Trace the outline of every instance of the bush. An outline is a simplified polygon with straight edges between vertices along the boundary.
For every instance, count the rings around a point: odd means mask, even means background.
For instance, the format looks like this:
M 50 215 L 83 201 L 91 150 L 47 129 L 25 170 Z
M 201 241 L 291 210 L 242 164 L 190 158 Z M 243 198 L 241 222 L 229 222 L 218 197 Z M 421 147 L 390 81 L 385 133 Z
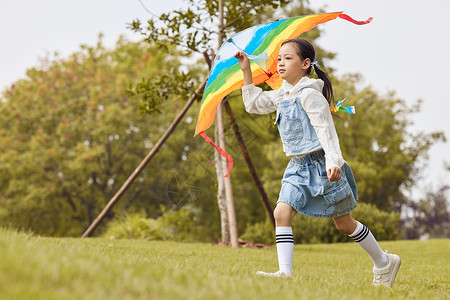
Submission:
M 149 219 L 140 214 L 126 216 L 119 220 L 110 222 L 107 226 L 107 229 L 103 235 L 105 237 L 123 239 L 136 239 L 159 240 L 165 240 L 170 239 L 170 234 L 162 226 L 160 221 L 156 219 Z
M 200 209 L 195 208 L 194 206 L 189 205 L 181 208 L 177 210 L 170 210 L 165 212 L 164 215 L 158 218 L 162 225 L 170 234 L 173 240 L 180 241 L 196 242 L 201 241 L 210 241 L 207 228 L 201 225 L 200 213 Z
M 200 221 L 197 212 L 193 206 L 186 206 L 176 210 L 166 210 L 162 207 L 164 214 L 160 217 L 156 219 L 146 218 L 141 214 L 129 215 L 119 220 L 110 222 L 107 226 L 107 230 L 103 235 L 104 237 L 130 239 L 165 240 L 188 241 L 205 241 L 209 238 L 207 235 L 207 231 L 204 227 L 199 225 Z
M 353 240 L 337 230 L 332 219 L 315 218 L 309 217 L 299 214 L 297 214 L 292 223 L 294 238 L 296 244 L 322 243 L 349 242 Z M 377 240 L 395 240 L 399 239 L 399 233 L 400 215 L 397 213 L 381 211 L 373 205 L 360 202 L 355 210 L 350 214 L 356 219 L 368 227 L 372 232 Z M 266 221 L 248 225 L 244 233 L 240 238 L 255 242 L 270 244 L 274 244 L 274 231 L 272 225 L 268 219 Z
M 377 240 L 396 240 L 400 239 L 400 213 L 388 212 L 377 209 L 376 205 L 364 203 L 359 203 L 357 207 L 352 214 L 353 217 L 365 225 L 370 229 Z
M 241 239 L 250 241 L 256 243 L 261 243 L 265 244 L 270 245 L 274 243 L 275 232 L 272 224 L 269 218 L 266 218 L 266 221 L 253 224 L 248 224 L 244 233 L 241 237 Z

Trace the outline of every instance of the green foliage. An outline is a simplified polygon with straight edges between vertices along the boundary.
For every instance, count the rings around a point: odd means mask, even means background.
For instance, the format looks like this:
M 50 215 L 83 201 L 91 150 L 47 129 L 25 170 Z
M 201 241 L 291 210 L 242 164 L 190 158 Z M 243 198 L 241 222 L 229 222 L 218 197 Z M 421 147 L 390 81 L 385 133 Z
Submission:
M 358 83 L 361 79 L 360 75 L 349 74 L 339 78 L 333 78 L 333 83 L 336 99 L 346 99 L 345 105 L 356 105 L 357 115 L 341 115 L 342 120 L 336 119 L 335 123 L 339 137 L 341 149 L 344 157 L 351 166 L 357 182 L 359 197 L 362 201 L 375 204 L 379 208 L 385 210 L 394 210 L 399 211 L 405 199 L 401 189 L 410 187 L 416 179 L 416 164 L 420 158 L 426 158 L 429 148 L 437 142 L 446 141 L 443 132 L 435 132 L 429 133 L 409 131 L 410 116 L 420 110 L 420 100 L 415 107 L 408 107 L 404 100 L 398 99 L 393 92 L 382 96 L 373 90 L 370 86 L 358 88 Z
M 166 212 L 159 218 L 161 225 L 169 231 L 171 235 L 173 240 L 180 241 L 186 241 L 190 242 L 194 241 L 201 242 L 210 241 L 209 230 L 203 226 L 201 218 L 200 220 L 201 213 L 201 209 L 197 207 L 191 206 L 186 206 L 176 210 L 170 210 Z
M 372 287 L 372 263 L 366 253 L 354 243 L 315 245 L 296 245 L 293 258 L 293 278 L 284 279 L 262 278 L 254 273 L 259 270 L 277 271 L 276 249 L 235 249 L 207 244 L 184 243 L 138 240 L 115 240 L 99 238 L 80 239 L 70 238 L 46 238 L 8 231 L 0 229 L 0 283 L 0 299 L 7 299 L 227 299 L 279 299 L 281 290 L 285 299 L 448 299 L 450 294 L 448 279 L 450 275 L 449 258 L 445 251 L 450 247 L 450 240 L 406 241 L 382 242 L 381 247 L 401 256 L 403 262 L 393 288 Z
M 201 53 L 212 49 L 214 45 L 213 39 L 217 37 L 217 31 L 213 24 L 218 24 L 219 8 L 217 0 L 189 0 L 189 7 L 185 10 L 174 10 L 166 14 L 161 14 L 158 18 L 147 20 L 145 27 L 138 18 L 128 25 L 130 29 L 144 36 L 146 41 L 150 43 L 155 43 L 166 49 L 171 45 L 176 45 L 190 52 L 197 52 Z M 290 2 L 286 0 L 254 0 L 250 1 L 234 0 L 224 1 L 224 24 L 223 28 L 224 40 L 230 35 L 253 25 L 258 15 L 262 13 L 270 6 L 274 8 L 285 5 Z
M 81 50 L 64 59 L 55 59 L 27 71 L 27 78 L 18 81 L 10 88 L 4 91 L 0 105 L 0 189 L 1 193 L 0 224 L 30 229 L 40 234 L 77 236 L 83 232 L 159 138 L 161 126 L 167 126 L 180 104 L 173 97 L 163 102 L 164 112 L 156 116 L 139 115 L 139 99 L 123 95 L 126 87 L 137 82 L 142 76 L 168 70 L 174 74 L 180 64 L 177 60 L 164 61 L 168 56 L 176 55 L 174 50 L 162 54 L 156 47 L 140 43 L 130 43 L 120 38 L 113 50 L 106 49 L 100 41 L 95 47 L 82 46 Z M 155 216 L 161 215 L 160 204 L 167 203 L 167 183 L 180 168 L 182 149 L 166 146 L 158 157 L 152 161 L 152 169 L 144 170 L 108 216 L 112 219 L 118 211 L 134 212 L 144 210 L 148 215 Z M 171 166 L 165 164 L 163 174 L 154 171 L 167 160 Z
M 336 229 L 332 219 L 313 218 L 298 214 L 294 218 L 292 225 L 294 237 L 296 244 L 349 242 L 353 242 L 347 235 L 343 234 Z M 367 226 L 378 240 L 395 240 L 399 239 L 399 229 L 400 217 L 398 213 L 388 212 L 382 211 L 378 209 L 374 205 L 363 203 L 359 203 L 357 207 L 352 213 L 352 217 Z M 254 242 L 269 244 L 274 244 L 274 228 L 267 217 L 266 221 L 247 226 L 242 238 Z
M 407 239 L 430 238 L 450 238 L 450 213 L 449 196 L 450 186 L 444 185 L 434 192 L 431 191 L 427 192 L 424 198 L 417 202 L 413 201 L 408 201 L 405 206 L 404 210 L 405 216 L 402 221 L 403 225 L 404 235 Z
M 256 243 L 262 243 L 268 245 L 274 244 L 274 240 L 275 232 L 272 224 L 269 218 L 266 218 L 266 221 L 253 224 L 248 224 L 246 228 L 244 233 L 241 235 L 241 239 L 250 241 Z
M 142 78 L 142 81 L 134 86 L 131 85 L 125 92 L 126 95 L 131 97 L 135 96 L 142 100 L 138 106 L 141 112 L 150 114 L 154 112 L 162 113 L 160 109 L 161 105 L 168 100 L 171 96 L 175 95 L 184 99 L 188 99 L 196 87 L 196 83 L 193 79 L 190 74 L 182 72 L 180 73 L 170 71 L 151 78 Z
M 189 242 L 196 241 L 208 241 L 208 231 L 201 223 L 199 219 L 199 210 L 191 206 L 186 206 L 176 210 L 167 210 L 163 207 L 160 209 L 165 213 L 157 219 L 146 218 L 141 214 L 128 215 L 121 219 L 112 221 L 107 225 L 107 229 L 103 234 L 104 237 L 114 238 L 158 240 L 172 240 Z
M 161 222 L 158 220 L 147 218 L 140 214 L 136 214 L 134 215 L 128 215 L 121 219 L 115 219 L 109 223 L 106 230 L 102 236 L 113 239 L 119 238 L 130 239 L 162 240 L 166 240 L 170 238 L 170 234 L 161 226 Z
M 400 237 L 400 214 L 393 212 L 388 212 L 378 209 L 374 204 L 359 203 L 357 208 L 352 213 L 353 218 L 359 221 L 368 227 L 372 232 L 375 237 L 379 240 L 398 240 Z

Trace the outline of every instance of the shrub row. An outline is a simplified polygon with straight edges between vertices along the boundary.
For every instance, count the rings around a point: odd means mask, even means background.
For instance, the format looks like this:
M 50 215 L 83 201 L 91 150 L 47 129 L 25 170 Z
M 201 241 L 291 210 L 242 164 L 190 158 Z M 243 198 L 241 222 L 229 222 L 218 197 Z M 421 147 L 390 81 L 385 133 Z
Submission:
M 180 209 L 167 211 L 160 217 L 156 219 L 145 218 L 142 214 L 129 215 L 119 220 L 110 222 L 103 236 L 111 238 L 143 239 L 152 240 L 197 241 L 209 241 L 208 228 L 201 226 L 195 208 L 191 206 L 187 206 Z M 295 242 L 298 244 L 348 242 L 352 240 L 349 237 L 336 229 L 332 219 L 312 218 L 297 214 L 292 224 Z M 398 213 L 381 211 L 371 204 L 359 203 L 357 208 L 352 212 L 352 216 L 368 227 L 378 240 L 394 240 L 399 239 L 399 230 L 400 218 Z M 266 221 L 247 225 L 246 229 L 241 238 L 255 243 L 274 244 L 274 229 L 268 217 Z
M 337 230 L 332 219 L 314 218 L 304 216 L 298 213 L 294 219 L 292 224 L 295 243 L 299 244 L 318 243 L 324 243 L 347 242 L 352 241 L 348 236 L 342 233 Z M 367 226 L 378 240 L 395 240 L 399 239 L 399 235 L 400 215 L 396 213 L 382 211 L 378 209 L 373 205 L 360 202 L 355 210 L 350 214 L 357 220 Z M 247 240 L 257 243 L 274 244 L 274 229 L 268 217 L 266 221 L 254 224 L 249 224 L 241 238 Z

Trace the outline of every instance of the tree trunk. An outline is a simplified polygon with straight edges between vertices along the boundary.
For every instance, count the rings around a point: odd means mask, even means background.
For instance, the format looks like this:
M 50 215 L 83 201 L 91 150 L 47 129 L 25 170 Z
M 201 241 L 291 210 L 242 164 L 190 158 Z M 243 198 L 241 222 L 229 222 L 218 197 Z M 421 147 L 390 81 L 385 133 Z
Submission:
M 214 157 L 218 157 L 220 162 L 216 161 L 216 165 L 220 163 L 222 167 L 221 174 L 217 170 L 218 177 L 218 181 L 223 179 L 227 208 L 231 247 L 238 248 L 239 246 L 237 228 L 234 205 L 232 190 L 231 180 L 230 176 L 224 177 L 225 173 L 227 169 L 227 160 L 221 156 L 218 155 Z M 218 109 L 216 113 L 216 144 L 226 152 L 225 139 L 223 125 L 223 112 L 222 105 L 219 105 Z M 219 31 L 218 44 L 219 49 L 222 43 L 223 37 L 223 10 L 224 0 L 219 0 Z M 219 177 L 223 177 L 220 180 Z M 218 195 L 219 198 L 219 192 Z
M 228 167 L 228 162 L 225 158 L 220 155 L 214 155 L 220 160 L 215 162 L 217 167 L 218 162 L 221 166 L 221 172 L 217 171 L 218 177 L 218 182 L 222 179 L 224 187 L 226 202 L 231 245 L 233 248 L 237 248 L 239 246 L 237 230 L 237 226 L 235 214 L 234 203 L 232 191 L 231 178 L 230 180 L 231 173 L 228 177 L 224 177 L 227 171 Z M 217 132 L 216 141 L 217 145 L 225 151 L 226 151 L 225 138 L 223 124 L 223 113 L 222 104 L 220 104 L 217 111 L 216 116 L 216 134 Z M 220 195 L 218 190 L 218 197 Z
M 223 173 L 220 155 L 218 151 L 214 151 L 215 160 L 216 166 L 216 171 L 218 183 L 218 189 L 217 198 L 220 216 L 221 225 L 222 243 L 226 244 L 230 243 L 230 233 L 228 217 L 227 202 L 225 193 L 225 189 Z M 217 130 L 216 134 L 217 137 Z M 217 129 L 217 125 L 216 128 Z

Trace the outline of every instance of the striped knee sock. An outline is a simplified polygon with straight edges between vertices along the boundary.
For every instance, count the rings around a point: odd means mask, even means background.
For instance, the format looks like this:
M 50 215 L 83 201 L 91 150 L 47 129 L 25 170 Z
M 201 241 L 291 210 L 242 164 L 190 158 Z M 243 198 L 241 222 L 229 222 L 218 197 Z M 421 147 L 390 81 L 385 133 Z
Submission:
M 294 245 L 294 241 L 293 236 L 292 227 L 276 227 L 276 242 L 278 258 L 279 266 L 280 271 L 285 272 L 288 276 L 292 276 L 292 265 Z
M 382 269 L 386 267 L 389 263 L 386 253 L 383 252 L 379 246 L 376 240 L 369 229 L 361 223 L 357 221 L 357 226 L 355 230 L 349 237 L 353 238 L 355 242 L 356 242 L 368 253 L 377 269 Z

